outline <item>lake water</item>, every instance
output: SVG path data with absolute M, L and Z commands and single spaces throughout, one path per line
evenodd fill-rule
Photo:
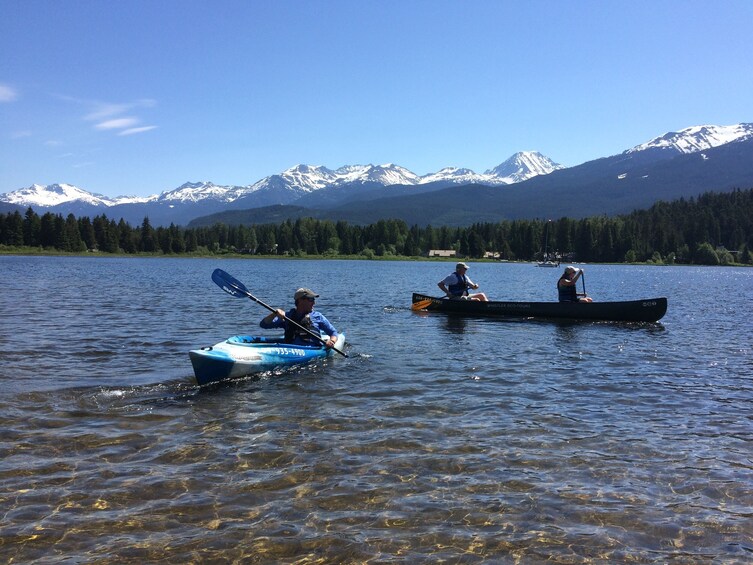
M 669 297 L 668 314 L 657 324 L 566 323 L 450 317 L 410 311 L 411 291 L 438 293 L 436 283 L 453 269 L 454 263 L 336 261 L 18 257 L 0 257 L 0 561 L 16 563 L 432 563 L 595 562 L 750 563 L 753 556 L 753 269 L 585 265 L 587 292 L 597 300 Z M 195 385 L 187 351 L 239 333 L 255 333 L 266 310 L 249 300 L 233 299 L 209 279 L 217 266 L 244 282 L 258 298 L 275 307 L 290 307 L 295 288 L 307 285 L 322 294 L 316 305 L 348 338 L 348 356 L 201 389 Z M 469 274 L 491 298 L 502 300 L 554 300 L 558 271 L 527 264 L 471 263 Z

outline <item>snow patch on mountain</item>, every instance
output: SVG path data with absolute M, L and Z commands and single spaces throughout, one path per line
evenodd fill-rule
M 152 202 L 158 199 L 159 195 L 151 195 L 146 197 L 134 196 L 119 196 L 111 199 L 112 205 L 131 204 L 143 204 L 147 203 Z
M 686 154 L 693 153 L 733 142 L 740 141 L 753 137 L 753 124 L 741 124 L 725 126 L 707 125 L 689 127 L 677 132 L 670 132 L 627 150 L 626 154 L 643 151 L 654 148 L 665 150 L 673 150 L 679 153 Z
M 455 184 L 470 184 L 472 183 L 498 185 L 507 183 L 503 181 L 501 182 L 490 175 L 486 174 L 480 174 L 466 168 L 446 167 L 434 173 L 428 174 L 420 177 L 420 184 L 424 184 L 441 181 L 449 181 Z

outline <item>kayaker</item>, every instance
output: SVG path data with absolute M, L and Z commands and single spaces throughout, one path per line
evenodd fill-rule
M 483 293 L 469 294 L 468 289 L 478 289 L 479 285 L 470 280 L 466 275 L 469 266 L 463 262 L 456 263 L 456 270 L 438 283 L 438 287 L 451 299 L 458 300 L 458 299 L 467 300 L 488 301 L 487 296 Z
M 295 307 L 291 309 L 286 313 L 281 309 L 272 312 L 261 320 L 260 327 L 265 329 L 280 328 L 285 329 L 285 342 L 301 345 L 320 345 L 320 342 L 294 324 L 288 323 L 288 319 L 309 330 L 316 334 L 321 333 L 326 334 L 327 338 L 325 346 L 329 348 L 333 347 L 338 337 L 338 333 L 334 326 L 319 312 L 314 310 L 315 300 L 320 296 L 307 288 L 299 288 L 294 294 Z
M 584 293 L 578 293 L 576 287 L 577 280 L 582 276 L 583 270 L 568 264 L 557 283 L 559 302 L 592 302 L 592 299 Z

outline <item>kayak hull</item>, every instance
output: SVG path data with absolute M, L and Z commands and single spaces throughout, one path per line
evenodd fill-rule
M 204 385 L 240 377 L 281 367 L 303 364 L 333 355 L 332 350 L 317 346 L 303 346 L 286 343 L 280 338 L 271 338 L 255 336 L 237 335 L 212 346 L 189 351 L 189 355 L 193 368 L 196 380 L 199 385 Z M 335 347 L 342 351 L 345 341 L 345 334 L 339 334 Z
M 663 317 L 667 309 L 667 299 L 663 297 L 631 301 L 578 303 L 566 302 L 522 302 L 451 300 L 415 293 L 412 298 L 413 308 L 420 311 L 441 312 L 463 315 L 557 319 L 615 321 L 626 322 L 655 322 Z

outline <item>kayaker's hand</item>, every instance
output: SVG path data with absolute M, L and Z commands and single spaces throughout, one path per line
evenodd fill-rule
M 281 309 L 277 309 L 276 312 L 276 316 L 281 319 L 285 319 L 286 317 L 285 312 Z
M 336 341 L 331 335 L 325 343 L 325 347 L 329 348 L 333 348 L 335 344 Z

